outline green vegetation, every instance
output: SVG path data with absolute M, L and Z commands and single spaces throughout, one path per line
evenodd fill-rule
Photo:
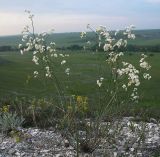
M 45 97 L 47 98 L 56 97 L 56 93 L 54 88 L 49 81 L 45 81 L 41 79 L 34 79 L 32 74 L 34 70 L 35 66 L 31 60 L 31 54 L 28 53 L 22 56 L 21 56 L 19 52 L 0 52 L 0 71 L 1 75 L 0 80 L 0 94 L 1 98 L 12 96 L 13 97 L 17 96 L 22 97 L 34 97 L 41 98 Z M 90 100 L 95 106 L 96 104 L 94 98 L 98 93 L 97 89 L 96 80 L 99 76 L 99 71 L 107 69 L 105 68 L 106 64 L 103 60 L 105 54 L 103 52 L 95 53 L 88 52 L 82 51 L 77 52 L 66 52 L 71 54 L 67 61 L 71 69 L 71 73 L 69 77 L 64 77 L 65 74 L 59 72 L 59 69 L 55 69 L 58 76 L 63 82 L 63 86 L 67 88 L 65 88 L 65 93 L 68 93 L 72 95 L 80 95 L 89 96 L 91 100 Z M 144 109 L 151 116 L 159 118 L 160 100 L 159 94 L 160 84 L 160 70 L 159 72 L 160 64 L 159 62 L 160 58 L 160 54 L 156 53 L 152 53 L 152 54 L 149 58 L 150 62 L 152 66 L 151 73 L 152 78 L 148 84 L 147 81 L 142 81 L 143 85 L 141 87 L 141 99 L 139 104 L 135 108 L 136 112 L 143 113 Z M 140 54 L 130 53 L 125 56 L 130 61 L 137 64 L 137 60 L 140 56 Z
M 0 37 L 0 46 L 2 49 L 5 48 L 5 52 L 3 51 L 0 52 L 0 99 L 4 101 L 1 102 L 7 102 L 13 99 L 17 96 L 19 97 L 34 98 L 39 98 L 56 99 L 57 95 L 55 88 L 50 81 L 44 80 L 42 76 L 37 79 L 33 79 L 33 72 L 37 67 L 32 62 L 32 54 L 27 53 L 22 56 L 19 51 L 15 50 L 18 44 L 21 40 L 21 36 L 8 36 L 6 37 Z M 81 49 L 84 43 L 86 42 L 85 39 L 80 39 L 80 33 L 63 33 L 61 34 L 54 34 L 49 37 L 48 41 L 52 40 L 56 42 L 57 48 L 58 53 L 68 53 L 71 55 L 67 60 L 67 66 L 71 69 L 69 77 L 65 76 L 60 65 L 55 71 L 60 80 L 62 80 L 63 85 L 64 89 L 64 93 L 67 93 L 71 95 L 81 95 L 86 96 L 90 98 L 90 104 L 97 105 L 97 101 L 94 97 L 98 95 L 96 81 L 99 77 L 101 71 L 105 72 L 107 77 L 106 64 L 104 58 L 104 52 L 95 53 L 92 51 L 84 51 L 76 49 L 77 44 Z M 160 108 L 160 99 L 159 95 L 160 91 L 160 70 L 159 72 L 160 66 L 160 54 L 148 51 L 147 52 L 151 65 L 152 65 L 151 74 L 152 78 L 149 83 L 147 81 L 143 81 L 140 90 L 140 102 L 134 107 L 129 105 L 124 114 L 128 115 L 137 113 L 141 115 L 146 114 L 150 117 L 160 118 L 159 110 Z M 129 46 L 134 47 L 136 44 L 136 47 L 141 46 L 145 47 L 150 46 L 155 48 L 160 42 L 160 30 L 137 30 L 134 32 L 136 35 L 136 40 L 129 41 Z M 130 51 L 125 56 L 128 60 L 135 64 L 139 58 L 141 54 Z M 93 41 L 95 36 L 90 32 L 87 40 Z M 2 107 L 5 104 L 1 103 Z M 9 51 L 6 50 L 10 47 Z
M 25 44 L 20 44 L 22 56 L 15 46 L 16 36 L 7 38 L 10 45 L 5 44 L 0 46 L 0 107 L 1 111 L 0 120 L 1 129 L 10 133 L 11 137 L 16 137 L 16 141 L 20 141 L 20 133 L 15 129 L 19 126 L 28 127 L 32 126 L 45 128 L 49 127 L 53 127 L 60 131 L 77 152 L 78 157 L 80 152 L 92 153 L 101 142 L 100 138 L 107 138 L 113 142 L 112 137 L 108 129 L 115 120 L 119 120 L 125 116 L 134 116 L 134 120 L 147 121 L 154 121 L 156 124 L 160 117 L 159 111 L 160 109 L 160 99 L 159 95 L 160 79 L 159 62 L 160 58 L 159 47 L 157 40 L 160 40 L 159 36 L 152 37 L 157 31 L 151 30 L 146 34 L 142 31 L 136 31 L 138 37 L 135 42 L 130 42 L 128 47 L 126 47 L 125 55 L 120 51 L 124 51 L 126 40 L 122 40 L 121 34 L 112 40 L 122 41 L 116 43 L 115 49 L 109 49 L 108 46 L 113 44 L 105 44 L 104 51 L 97 51 L 97 47 L 93 33 L 89 33 L 89 38 L 81 40 L 78 33 L 60 34 L 56 34 L 57 51 L 55 53 L 55 43 L 47 43 L 52 40 L 54 36 L 49 37 L 47 41 L 41 42 L 46 36 L 40 37 L 32 42 L 32 38 L 25 39 Z M 146 126 L 139 130 L 139 142 L 144 140 L 145 136 Z M 86 40 L 89 40 L 90 49 L 87 47 L 85 51 L 81 49 Z M 121 127 L 121 122 L 119 127 L 116 123 L 114 138 Z M 144 79 L 138 78 L 147 76 L 152 77 L 149 83 Z M 86 137 L 82 138 L 80 134 L 81 130 L 86 133 Z M 129 124 L 132 131 L 136 130 L 136 126 Z M 143 53 L 147 53 L 147 55 L 142 55 L 137 51 L 141 49 Z M 135 106 L 133 100 L 137 101 L 140 95 L 140 100 Z M 150 69 L 150 64 L 152 67 L 148 74 L 143 71 Z M 103 126 L 102 122 L 110 121 Z M 102 28 L 100 34 L 106 32 Z M 138 94 L 136 87 L 142 84 L 138 90 Z M 132 35 L 129 29 L 128 35 Z M 105 37 L 105 41 L 111 38 Z M 143 75 L 137 75 L 140 71 Z M 156 48 L 156 53 L 152 51 Z M 69 68 L 69 72 L 65 71 Z M 124 82 L 126 78 L 128 82 Z M 156 152 L 155 156 L 160 152 Z

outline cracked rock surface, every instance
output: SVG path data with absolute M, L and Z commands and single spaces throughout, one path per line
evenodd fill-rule
M 118 157 L 122 156 L 131 157 L 137 156 L 138 157 L 152 157 L 155 152 L 160 154 L 160 124 L 151 122 L 150 123 L 142 122 L 138 122 L 132 121 L 130 117 L 125 117 L 120 121 L 118 123 L 115 121 L 113 126 L 112 126 L 109 131 L 110 136 L 114 137 L 114 143 L 109 143 L 106 138 L 101 141 L 106 141 L 101 144 L 97 148 L 92 154 L 81 154 L 82 157 L 88 156 L 97 157 Z M 45 130 L 34 128 L 21 128 L 20 130 L 23 136 L 18 142 L 16 138 L 0 135 L 0 157 L 74 157 L 76 153 L 74 149 L 68 144 L 66 147 L 66 139 L 63 138 L 60 133 L 54 131 L 54 129 L 50 130 Z M 117 124 L 121 126 L 118 132 L 116 134 L 115 131 L 117 128 Z M 139 140 L 141 137 L 143 140 Z M 143 130 L 143 132 L 139 130 Z M 143 139 L 142 137 L 146 137 Z

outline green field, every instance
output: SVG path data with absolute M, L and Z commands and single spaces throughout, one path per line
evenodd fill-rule
M 28 53 L 21 56 L 19 51 L 0 52 L 0 96 L 1 99 L 6 98 L 19 96 L 20 97 L 27 97 L 31 98 L 35 97 L 39 98 L 48 97 L 48 98 L 53 97 L 57 94 L 54 86 L 52 82 L 48 80 L 44 80 L 43 78 L 34 79 L 32 74 L 37 67 L 33 64 L 32 59 L 32 54 Z M 106 70 L 105 56 L 104 52 L 94 53 L 90 51 L 87 52 L 83 51 L 62 51 L 61 53 L 68 53 L 71 55 L 67 60 L 66 66 L 71 69 L 70 75 L 68 78 L 64 73 L 64 68 L 60 64 L 55 68 L 55 72 L 61 82 L 63 89 L 64 93 L 71 95 L 82 95 L 87 96 L 96 104 L 95 96 L 97 96 L 98 90 L 96 83 L 96 81 L 101 75 L 102 70 L 104 73 Z M 137 112 L 143 112 L 145 109 L 149 115 L 153 117 L 160 117 L 160 79 L 160 53 L 148 52 L 149 57 L 149 61 L 153 68 L 150 71 L 152 78 L 150 81 L 143 81 L 140 90 L 140 101 L 136 108 Z M 135 32 L 137 36 L 136 40 L 129 44 L 144 45 L 155 45 L 160 43 L 160 30 L 143 30 Z M 79 33 L 66 33 L 62 34 L 56 34 L 50 37 L 49 40 L 53 40 L 57 42 L 58 47 L 62 46 L 67 46 L 77 44 L 81 45 L 84 41 L 79 38 Z M 0 37 L 0 46 L 7 45 L 13 46 L 17 45 L 20 41 L 20 36 L 10 36 L 6 37 Z M 132 62 L 132 63 L 137 64 L 141 53 L 126 53 L 125 59 Z M 90 34 L 90 38 L 94 35 Z M 106 75 L 107 78 L 107 72 Z
M 54 87 L 51 82 L 38 79 L 34 79 L 32 76 L 33 71 L 37 68 L 31 61 L 31 54 L 20 55 L 20 52 L 0 52 L 0 71 L 1 75 L 0 80 L 0 95 L 1 97 L 9 95 L 27 96 L 48 97 L 54 95 L 55 91 Z M 79 52 L 75 53 L 70 51 L 70 56 L 67 61 L 68 65 L 67 66 L 71 68 L 71 73 L 69 77 L 68 77 L 63 74 L 63 69 L 60 69 L 60 66 L 55 70 L 59 79 L 63 82 L 64 89 L 72 95 L 81 95 L 94 96 L 97 91 L 96 79 L 99 78 L 99 68 L 101 65 L 101 69 L 105 69 L 104 53 L 95 53 L 95 54 L 88 52 L 89 53 Z M 141 98 L 143 98 L 142 105 L 152 106 L 160 106 L 160 99 L 159 95 L 160 91 L 160 61 L 159 63 L 160 58 L 160 54 L 155 54 L 149 58 L 152 68 L 150 72 L 153 78 L 149 81 L 143 81 L 140 91 L 141 93 Z M 136 63 L 138 58 L 140 57 L 140 54 L 133 53 L 133 55 L 126 54 L 126 59 L 132 62 L 132 63 Z M 31 77 L 28 83 L 27 82 L 30 75 Z

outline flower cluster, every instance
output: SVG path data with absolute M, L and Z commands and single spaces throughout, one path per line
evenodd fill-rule
M 86 32 L 81 32 L 80 37 L 82 38 L 86 36 Z
M 47 66 L 45 67 L 46 71 L 46 77 L 51 77 L 52 76 L 51 73 L 49 66 Z
M 146 60 L 148 56 L 143 54 L 142 53 L 141 58 L 139 62 L 140 62 L 140 67 L 144 70 L 148 71 L 151 67 L 150 65 Z M 151 77 L 149 73 L 144 72 L 143 74 L 143 78 L 149 80 L 151 79 Z
M 66 68 L 65 72 L 68 76 L 70 74 L 69 71 L 70 73 L 70 68 Z
M 131 86 L 132 84 L 136 86 L 139 86 L 140 85 L 139 76 L 139 70 L 136 69 L 132 64 L 125 62 L 123 62 L 123 68 L 121 69 L 117 69 L 117 72 L 119 76 L 127 75 L 128 81 L 128 86 Z
M 102 76 L 101 78 L 97 80 L 97 84 L 100 88 L 102 85 L 102 83 L 104 79 Z
M 87 111 L 88 107 L 88 97 L 81 96 L 77 96 L 76 100 L 77 106 L 78 111 L 85 112 Z
M 144 79 L 146 79 L 150 80 L 151 78 L 150 74 L 146 73 L 143 74 Z
M 141 71 L 136 68 L 135 66 L 128 62 L 126 62 L 121 58 L 125 55 L 122 51 L 127 45 L 128 41 L 126 40 L 131 39 L 135 39 L 135 35 L 132 33 L 132 29 L 134 29 L 134 26 L 132 25 L 126 28 L 125 30 L 121 31 L 118 30 L 114 32 L 112 31 L 106 30 L 108 29 L 104 26 L 100 26 L 94 31 L 94 29 L 89 25 L 86 27 L 93 31 L 97 34 L 98 38 L 98 42 L 99 48 L 103 48 L 104 52 L 107 52 L 107 62 L 110 66 L 111 68 L 112 78 L 115 85 L 118 86 L 120 85 L 123 90 L 128 91 L 128 88 L 131 87 L 131 93 L 130 95 L 132 100 L 136 100 L 139 98 L 137 90 L 140 85 L 140 79 Z M 146 70 L 148 71 L 151 67 L 147 61 L 146 60 L 147 56 L 143 54 L 140 60 L 140 67 L 142 70 Z M 152 77 L 148 74 L 149 73 L 143 72 L 142 77 L 143 75 L 143 78 L 148 80 Z M 97 84 L 100 88 L 102 85 L 102 81 L 104 80 L 100 78 L 100 79 L 97 80 Z M 86 37 L 86 33 L 82 32 L 81 37 Z M 124 84 L 124 79 L 125 81 L 128 80 Z M 119 84 L 117 82 L 123 82 Z
M 134 25 L 129 25 L 131 26 L 126 27 L 126 29 L 124 33 L 122 34 L 127 35 L 128 39 L 135 39 L 135 34 L 132 33 L 132 29 L 136 28 L 135 27 Z
M 138 71 L 131 63 L 125 62 L 123 60 L 122 64 L 122 68 L 121 69 L 117 69 L 118 76 L 121 78 L 124 77 L 126 77 L 128 81 L 126 86 L 126 84 L 121 85 L 123 86 L 121 87 L 126 90 L 124 91 L 127 91 L 128 87 L 132 86 L 133 88 L 131 96 L 131 99 L 134 100 L 138 99 L 139 97 L 137 93 L 137 87 L 140 86 L 140 77 L 141 73 L 139 69 Z M 147 63 L 149 62 L 144 61 L 144 58 L 141 58 L 140 63 L 140 67 L 146 70 L 148 70 L 152 67 Z M 144 79 L 150 80 L 151 78 L 150 74 L 144 72 L 142 75 Z M 142 66 L 141 63 L 145 64 L 145 66 Z M 147 57 L 145 54 L 145 58 Z M 144 57 L 143 53 L 142 56 Z
M 0 113 L 3 112 L 1 113 L 5 113 L 9 112 L 9 105 L 5 105 L 1 108 L 0 109 Z
M 133 88 L 133 90 L 131 94 L 131 100 L 136 101 L 139 99 L 138 92 L 137 91 L 138 89 L 137 88 Z
M 106 60 L 108 63 L 116 63 L 118 59 L 119 58 L 125 54 L 122 52 L 117 53 L 113 52 L 110 52 L 108 56 L 110 57 Z
M 144 69 L 149 70 L 151 67 L 147 61 L 144 60 L 147 58 L 147 55 L 142 54 L 141 56 L 143 57 L 140 59 L 140 67 Z
M 108 31 L 106 27 L 104 26 L 100 26 L 100 27 L 96 29 L 96 33 L 98 34 L 99 46 L 100 47 L 102 46 L 104 50 L 105 51 L 109 52 L 110 51 L 115 51 L 120 48 L 122 47 L 126 47 L 127 45 L 127 40 L 125 39 L 119 38 L 121 39 L 117 40 L 117 37 L 119 33 L 121 33 L 121 31 L 115 31 L 114 35 L 110 35 L 113 34 L 112 32 Z M 122 34 L 126 36 L 129 39 L 135 39 L 135 35 L 131 33 L 131 32 L 134 27 L 132 24 L 131 26 L 127 27 L 123 33 L 122 31 Z
M 58 57 L 61 58 L 60 65 L 62 65 L 66 63 L 66 59 L 65 58 L 70 56 L 67 54 L 56 53 L 56 46 L 55 42 L 50 42 L 49 45 L 46 41 L 46 39 L 49 35 L 49 33 L 45 32 L 39 34 L 35 34 L 33 19 L 34 15 L 29 11 L 24 11 L 29 15 L 28 18 L 30 19 L 31 23 L 31 29 L 29 26 L 25 26 L 22 32 L 22 42 L 19 46 L 21 54 L 23 54 L 30 51 L 34 53 L 33 54 L 32 61 L 33 61 L 35 65 L 40 65 L 44 67 L 45 75 L 46 77 L 51 78 L 53 74 L 53 69 L 55 65 L 54 63 L 57 59 Z M 36 78 L 39 74 L 40 72 L 37 70 L 33 72 L 34 77 Z M 68 76 L 69 74 L 70 68 L 66 68 L 65 72 Z

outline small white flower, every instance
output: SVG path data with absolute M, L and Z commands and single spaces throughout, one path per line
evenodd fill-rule
M 119 32 L 119 30 L 116 30 L 115 33 L 115 37 Z
M 56 59 L 58 56 L 56 53 L 52 55 L 55 57 Z
M 110 44 L 105 44 L 103 48 L 104 50 L 105 51 L 112 50 L 112 45 Z
M 52 76 L 50 70 L 49 66 L 47 66 L 45 67 L 46 71 L 46 75 L 45 73 L 46 77 L 48 77 L 50 78 Z
M 38 51 L 34 51 L 33 54 L 34 55 L 38 53 Z
M 38 57 L 34 55 L 32 60 L 36 65 L 40 64 L 38 62 L 39 58 Z
M 59 54 L 59 56 L 64 57 L 66 57 L 62 54 Z
M 40 46 L 37 44 L 35 44 L 35 48 L 36 50 L 40 49 Z
M 99 80 L 97 80 L 97 84 L 100 88 L 102 84 L 103 83 Z
M 47 51 L 48 51 L 52 48 L 50 46 L 47 46 Z
M 127 86 L 124 84 L 123 83 L 122 88 L 126 90 L 124 91 L 127 91 Z
M 99 48 L 101 46 L 101 42 L 99 42 Z
M 130 63 L 124 62 L 122 62 L 123 66 L 125 66 L 129 64 Z
M 97 79 L 97 84 L 100 88 L 104 79 L 102 76 L 98 81 Z
M 87 44 L 90 45 L 92 43 L 89 41 L 87 41 Z
M 49 67 L 49 66 L 46 66 L 45 68 L 48 72 L 50 68 Z
M 138 78 L 135 84 L 135 86 L 139 86 L 140 84 L 140 80 L 139 82 Z
M 22 50 L 20 50 L 20 52 L 23 56 L 24 51 Z
M 115 48 L 117 46 L 119 49 L 122 45 L 122 41 L 124 40 L 120 39 L 118 41 L 114 46 Z
M 37 72 L 39 71 L 34 71 L 34 74 L 33 72 L 35 79 L 37 77 L 39 73 Z
M 25 36 L 24 34 L 22 38 L 25 40 L 29 39 L 28 38 L 28 35 L 26 33 Z
M 133 96 L 133 100 L 135 100 L 139 99 L 139 96 Z
M 69 57 L 69 54 L 65 54 L 65 57 Z
M 105 79 L 102 77 L 101 76 L 100 81 L 103 81 Z
M 124 40 L 124 47 L 128 46 L 127 45 L 127 40 Z
M 85 124 L 90 127 L 91 125 L 91 121 L 90 123 L 89 121 Z
M 42 59 L 44 62 L 47 62 L 47 57 L 45 56 L 43 56 Z
M 141 54 L 142 58 L 147 58 L 147 55 L 143 54 Z
M 22 48 L 22 44 L 18 44 L 20 45 L 17 47 Z
M 148 70 L 152 67 L 145 61 L 144 61 L 140 63 L 140 67 L 144 69 Z
M 107 38 L 106 41 L 107 41 L 111 44 L 112 43 L 112 39 L 111 38 Z
M 22 40 L 22 42 L 25 42 L 26 41 L 23 37 Z
M 55 46 L 56 45 L 55 42 L 51 42 L 50 45 L 54 45 Z
M 122 52 L 121 52 L 117 55 L 122 56 L 125 54 Z
M 145 58 L 141 58 L 139 62 L 142 63 L 143 62 Z
M 129 26 L 131 28 L 129 29 L 134 29 L 135 28 L 135 24 L 134 26 L 133 24 Z
M 119 76 L 122 76 L 124 72 L 123 72 L 121 68 L 121 70 L 119 69 L 118 68 L 117 72 Z
M 151 76 L 149 74 L 145 73 L 143 75 L 144 79 L 146 79 L 150 80 L 151 78 Z
M 133 91 L 135 92 L 139 89 L 136 88 L 134 88 Z
M 82 38 L 86 36 L 86 32 L 81 32 L 80 37 Z
M 134 34 L 130 34 L 129 32 L 128 37 L 130 39 L 135 39 L 135 35 Z
M 65 72 L 68 76 L 70 74 L 69 71 L 70 73 L 70 68 L 66 68 Z
M 50 73 L 46 73 L 45 76 L 50 78 L 51 76 L 51 74 Z
M 63 60 L 61 63 L 61 65 L 65 64 L 66 62 L 66 60 Z

